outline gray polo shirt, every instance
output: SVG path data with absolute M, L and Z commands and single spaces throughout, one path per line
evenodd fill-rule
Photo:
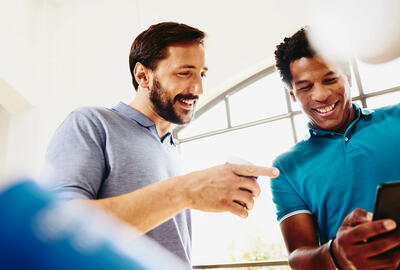
M 154 123 L 140 112 L 121 102 L 113 109 L 87 107 L 78 109 L 72 112 L 56 131 L 47 150 L 45 164 L 42 176 L 44 180 L 50 181 L 55 190 L 62 199 L 100 199 L 119 195 L 127 193 L 182 173 L 180 166 L 180 158 L 170 133 L 161 140 L 158 134 Z M 190 210 L 185 210 L 146 234 L 179 257 L 190 266 L 191 263 L 191 227 Z

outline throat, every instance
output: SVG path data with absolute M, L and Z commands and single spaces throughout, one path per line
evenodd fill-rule
M 351 108 L 351 109 L 346 119 L 343 123 L 343 124 L 336 132 L 341 134 L 345 134 L 346 131 L 350 125 L 355 119 L 356 118 L 356 114 L 354 108 Z

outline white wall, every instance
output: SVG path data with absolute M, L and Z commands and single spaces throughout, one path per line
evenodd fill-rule
M 138 30 L 136 1 L 107 1 L 89 0 L 85 1 L 73 0 L 66 1 L 56 0 L 17 0 L 15 1 L 0 1 L 0 31 L 3 35 L 0 53 L 0 68 L 0 74 L 32 104 L 32 108 L 21 113 L 14 114 L 9 116 L 6 168 L 12 174 L 29 174 L 36 177 L 42 164 L 46 147 L 55 129 L 72 109 L 86 105 L 113 106 L 121 100 L 127 102 L 131 100 L 134 94 L 128 67 L 128 56 L 131 43 Z M 4 126 L 0 131 L 4 132 Z
M 8 114 L 1 105 L 0 108 L 0 179 L 2 179 L 2 175 L 5 173 L 6 157 L 7 152 L 8 130 Z
M 42 165 L 46 147 L 55 129 L 72 109 L 83 105 L 113 106 L 121 100 L 129 103 L 134 94 L 128 67 L 128 57 L 130 46 L 135 36 L 152 24 L 167 20 L 183 22 L 200 28 L 208 33 L 207 48 L 207 64 L 210 68 L 205 84 L 206 96 L 225 89 L 226 83 L 242 77 L 244 73 L 261 62 L 272 64 L 274 46 L 285 36 L 290 34 L 307 22 L 307 7 L 310 1 L 276 0 L 241 1 L 237 0 L 205 0 L 200 2 L 188 0 L 54 0 L 0 0 L 0 31 L 1 35 L 0 52 L 0 76 L 4 79 L 33 105 L 32 109 L 9 116 L 6 167 L 9 171 L 29 171 L 34 177 Z

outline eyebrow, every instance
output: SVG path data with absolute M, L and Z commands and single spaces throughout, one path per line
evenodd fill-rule
M 179 68 L 187 68 L 194 69 L 197 67 L 193 65 L 181 65 L 183 66 L 179 66 Z M 205 71 L 208 71 L 208 67 L 203 67 L 204 72 Z
M 305 80 L 299 80 L 301 81 L 297 81 L 296 80 L 295 85 L 306 83 L 309 81 Z

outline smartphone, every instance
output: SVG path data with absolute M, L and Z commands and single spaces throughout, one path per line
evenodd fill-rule
M 382 219 L 386 218 L 393 219 L 397 224 L 397 228 L 400 228 L 400 181 L 395 182 L 385 183 L 378 186 L 374 210 L 373 219 L 374 220 Z

